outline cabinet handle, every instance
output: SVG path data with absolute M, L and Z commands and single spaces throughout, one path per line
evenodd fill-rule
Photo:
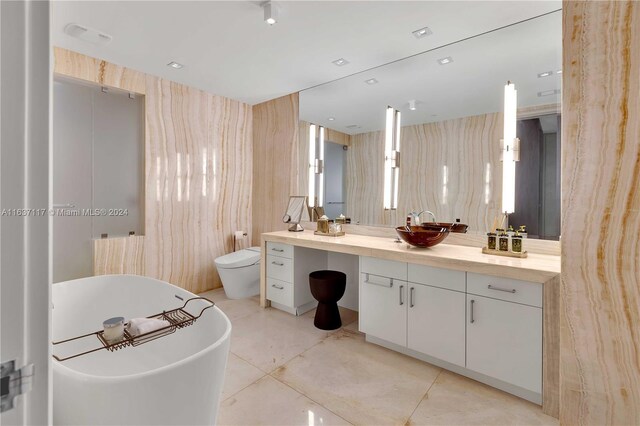
M 497 287 L 495 287 L 489 284 L 488 287 L 488 289 L 493 290 L 505 292 L 512 293 L 516 293 L 516 289 L 505 289 Z
M 275 284 L 272 284 L 272 287 L 277 289 L 279 290 L 283 290 L 284 288 L 283 286 L 279 286 Z
M 409 301 L 409 305 L 411 308 L 414 307 L 414 292 L 415 288 L 413 287 L 411 287 L 410 290 Z
M 376 282 L 370 281 L 369 278 L 369 274 L 365 274 L 366 276 L 364 283 L 369 284 L 385 287 L 392 288 L 393 286 L 393 279 L 391 278 L 389 278 L 389 283 L 387 284 Z
M 272 264 L 278 266 L 284 266 L 284 264 L 282 263 L 277 262 L 273 261 L 272 260 Z
M 470 302 L 470 323 L 474 323 L 475 322 L 474 315 L 474 306 L 475 300 L 472 299 Z
M 399 305 L 403 305 L 404 304 L 403 297 L 403 291 L 404 285 L 400 285 L 399 288 Z
M 280 252 L 281 253 L 285 251 L 283 249 L 273 248 L 272 247 L 272 251 Z

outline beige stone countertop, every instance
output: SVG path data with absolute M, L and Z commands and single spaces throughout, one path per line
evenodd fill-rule
M 316 236 L 310 229 L 300 232 L 279 231 L 262 234 L 262 242 L 278 242 L 303 247 L 362 256 L 368 256 L 384 259 L 478 273 L 541 283 L 545 283 L 559 275 L 561 270 L 561 256 L 529 253 L 528 257 L 523 259 L 483 254 L 480 248 L 446 244 L 442 243 L 430 248 L 417 248 L 409 246 L 405 243 L 396 243 L 394 239 L 350 234 L 340 237 Z

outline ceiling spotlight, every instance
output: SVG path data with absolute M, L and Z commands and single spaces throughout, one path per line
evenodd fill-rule
M 180 69 L 184 67 L 185 66 L 181 64 L 173 61 L 169 63 L 166 65 L 175 69 Z
M 548 71 L 540 73 L 537 74 L 538 78 L 548 77 L 549 76 L 553 75 L 553 71 Z
M 412 32 L 412 33 L 417 39 L 422 38 L 433 34 L 429 27 L 425 27 L 418 30 Z
M 262 5 L 264 13 L 264 21 L 269 25 L 273 25 L 277 23 L 277 7 L 271 1 L 267 1 L 262 4 Z
M 451 57 L 446 57 L 444 58 L 438 59 L 438 61 L 441 65 L 445 65 L 450 63 L 454 61 L 453 60 Z
M 328 121 L 333 121 L 336 119 L 333 117 L 328 117 Z
M 343 58 L 339 58 L 341 59 L 338 59 L 331 62 L 337 66 L 343 66 L 348 64 L 350 62 Z
M 415 100 L 410 100 L 409 103 L 409 108 L 411 111 L 415 111 L 417 109 L 416 104 L 417 106 L 417 101 Z
M 378 82 L 378 80 L 374 78 L 370 78 L 372 79 L 365 80 L 365 84 L 366 83 L 370 85 L 377 84 Z

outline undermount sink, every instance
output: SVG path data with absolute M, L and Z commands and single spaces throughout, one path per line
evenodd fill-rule
M 447 228 L 450 232 L 455 233 L 467 233 L 468 225 L 458 222 L 454 223 L 440 222 L 425 222 L 420 225 L 424 228 L 430 229 Z
M 410 226 L 412 227 L 403 226 L 397 227 L 396 231 L 400 238 L 410 245 L 423 248 L 435 246 L 440 243 L 448 236 L 450 231 L 448 227 L 442 226 L 436 226 L 435 224 L 431 223 L 429 227 L 419 226 Z

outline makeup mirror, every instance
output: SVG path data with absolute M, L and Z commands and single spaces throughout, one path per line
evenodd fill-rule
M 302 221 L 309 221 L 307 202 L 307 196 L 290 196 L 290 198 L 287 210 L 283 218 L 283 222 L 290 224 L 289 231 L 294 232 L 299 232 L 304 230 L 300 223 Z

